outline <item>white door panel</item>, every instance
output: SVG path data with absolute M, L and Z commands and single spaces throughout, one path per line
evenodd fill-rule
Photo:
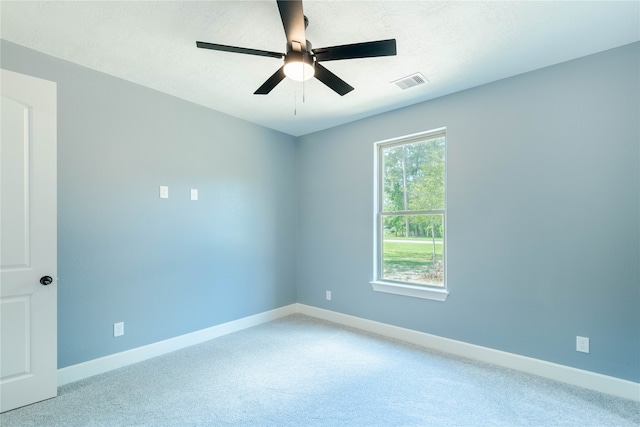
M 0 412 L 56 396 L 57 392 L 57 255 L 56 213 L 57 205 L 56 180 L 56 144 L 57 138 L 56 111 L 57 107 L 55 83 L 8 71 L 1 70 L 0 205 Z M 52 276 L 53 282 L 46 286 L 39 283 L 42 276 Z

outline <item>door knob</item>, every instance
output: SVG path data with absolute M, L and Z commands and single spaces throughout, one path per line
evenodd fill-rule
M 40 282 L 41 284 L 46 286 L 51 284 L 53 281 L 52 277 L 50 276 L 43 276 L 42 278 L 41 276 Z

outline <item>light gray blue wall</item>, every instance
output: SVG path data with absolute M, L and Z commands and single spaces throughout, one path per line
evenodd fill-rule
M 537 71 L 299 138 L 297 154 L 298 206 L 298 302 L 484 346 L 640 382 L 640 162 L 640 63 L 640 44 L 631 45 Z M 368 282 L 372 279 L 373 173 L 374 141 L 447 126 L 448 162 L 448 286 L 451 294 L 445 303 L 373 292 Z M 591 354 L 575 352 L 576 334 L 591 338 Z M 332 290 L 332 301 L 325 300 L 325 290 Z
M 295 302 L 311 305 L 635 381 L 640 381 L 640 203 L 639 44 L 627 46 L 303 137 L 294 138 L 171 97 L 167 95 L 2 41 L 1 67 L 58 82 L 59 314 L 59 366 L 63 367 L 154 342 Z M 372 276 L 373 142 L 443 126 L 448 127 L 449 183 L 449 299 L 443 303 L 372 292 L 368 283 Z M 575 335 L 591 337 L 591 354 L 575 353 Z M 125 321 L 125 337 L 112 338 L 112 323 Z M 158 199 L 158 185 L 169 185 L 170 199 Z M 189 202 L 187 191 L 198 187 L 201 201 Z M 333 301 L 325 301 L 325 290 L 333 290 Z
M 295 138 L 263 128 L 158 92 L 2 41 L 1 67 L 53 81 L 58 83 L 58 139 L 59 367 L 67 366 L 290 304 L 296 301 L 295 274 L 291 261 L 295 258 Z M 113 339 L 112 324 L 124 320 L 125 336 Z M 169 186 L 170 199 L 159 200 L 159 185 Z M 189 201 L 189 188 L 198 188 L 200 201 Z

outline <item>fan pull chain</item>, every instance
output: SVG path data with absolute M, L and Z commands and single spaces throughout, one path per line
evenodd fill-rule
M 306 84 L 305 86 L 306 80 L 305 72 L 306 68 L 307 67 L 303 67 L 303 73 L 302 90 L 302 102 L 305 103 L 305 90 Z

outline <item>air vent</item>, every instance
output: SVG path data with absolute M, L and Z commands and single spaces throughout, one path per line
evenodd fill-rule
M 396 84 L 400 89 L 405 90 L 412 87 L 423 84 L 428 82 L 425 76 L 418 72 L 409 76 L 403 78 L 390 83 Z

